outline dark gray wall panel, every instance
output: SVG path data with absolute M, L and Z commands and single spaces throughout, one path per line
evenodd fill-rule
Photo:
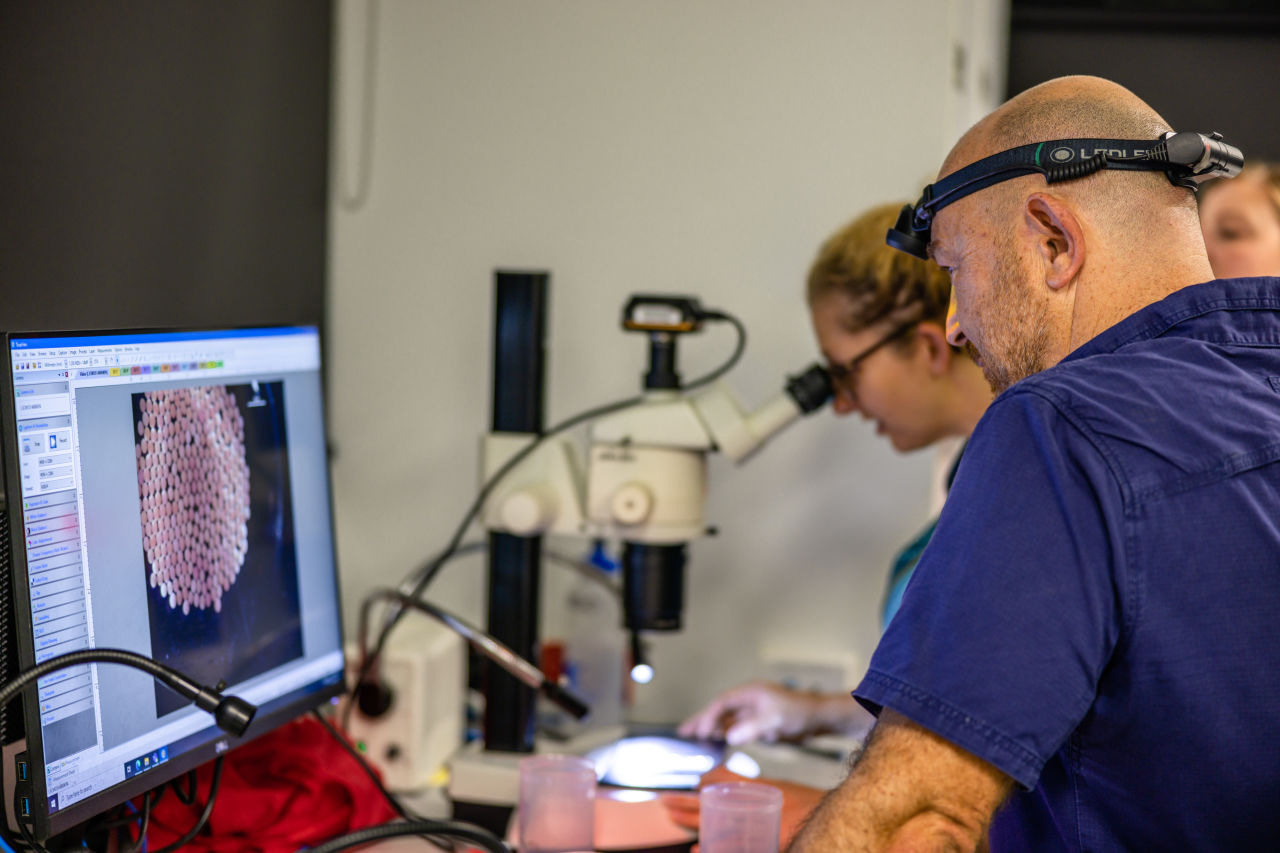
M 0 204 L 0 327 L 11 329 L 72 328 L 322 321 L 324 310 L 332 4 L 315 0 L 73 0 L 65 2 L 0 2 Z
M 1010 43 L 1009 91 L 1014 94 L 1045 80 L 1061 75 L 1086 73 L 1106 77 L 1128 87 L 1153 106 L 1176 130 L 1221 131 L 1227 140 L 1241 148 L 1248 159 L 1280 160 L 1280 14 L 1196 13 L 1173 14 L 1136 3 L 1111 3 L 1120 11 L 1092 10 L 1059 4 L 1052 10 L 1035 3 L 1015 3 Z

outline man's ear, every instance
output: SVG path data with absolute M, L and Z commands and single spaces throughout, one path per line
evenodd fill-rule
M 1027 197 L 1025 204 L 1026 222 L 1037 241 L 1037 254 L 1043 265 L 1046 285 L 1055 290 L 1065 286 L 1075 279 L 1083 265 L 1086 252 L 1083 230 L 1079 221 L 1069 207 L 1060 199 L 1046 193 L 1036 192 Z
M 917 339 L 927 359 L 927 364 L 931 375 L 936 376 L 946 375 L 954 351 L 948 341 L 946 330 L 935 322 L 923 321 L 916 326 Z

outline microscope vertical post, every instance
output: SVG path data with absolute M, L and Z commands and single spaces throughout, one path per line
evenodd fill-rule
M 539 434 L 543 429 L 543 408 L 545 392 L 545 341 L 549 277 L 548 272 L 499 271 L 495 271 L 495 312 L 492 415 L 491 431 Z M 526 537 L 503 533 L 489 533 L 487 631 L 527 660 L 536 661 L 540 586 L 541 536 Z M 495 666 L 486 664 L 484 732 L 485 750 L 525 753 L 533 751 L 535 691 Z

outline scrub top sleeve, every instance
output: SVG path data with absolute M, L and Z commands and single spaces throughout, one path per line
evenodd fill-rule
M 1001 769 L 1026 789 L 1034 786 L 1046 761 L 1061 747 L 1086 714 L 1122 629 L 1123 501 L 1118 481 L 1086 425 L 1066 419 L 1045 395 L 1016 388 L 999 398 L 989 409 L 971 439 L 936 530 L 871 661 L 870 669 L 854 695 L 875 713 L 887 706 Z

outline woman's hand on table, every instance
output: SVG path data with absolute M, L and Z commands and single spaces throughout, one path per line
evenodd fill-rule
M 755 682 L 725 691 L 679 726 L 678 733 L 683 737 L 705 740 L 723 740 L 733 747 L 758 740 L 771 741 L 799 738 L 823 728 L 819 713 L 824 698 L 819 694 L 787 688 L 767 682 Z

